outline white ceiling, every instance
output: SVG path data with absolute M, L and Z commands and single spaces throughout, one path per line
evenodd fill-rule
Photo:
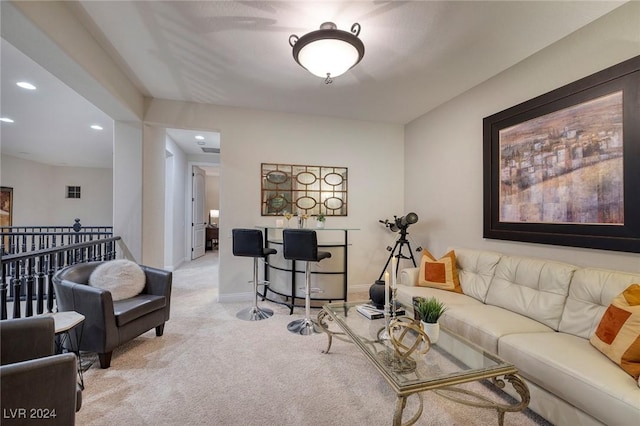
M 314 114 L 404 124 L 502 71 L 623 4 L 619 1 L 513 1 L 296 1 L 83 1 L 69 4 L 86 26 L 145 96 L 151 97 L 288 112 Z M 28 68 L 17 54 L 5 54 L 9 49 L 2 43 L 2 115 L 12 110 L 34 113 L 19 133 L 12 133 L 18 126 L 2 123 L 2 150 L 16 155 L 18 149 L 31 150 L 27 142 L 33 139 L 58 147 L 57 143 L 74 142 L 86 150 L 89 136 L 67 132 L 84 126 L 91 108 L 78 96 L 51 91 L 41 91 L 36 105 L 23 103 L 33 99 L 32 94 L 15 96 L 9 79 L 20 78 L 16 73 L 20 66 Z M 366 49 L 364 58 L 356 67 L 327 85 L 294 62 L 288 40 L 291 34 L 301 35 L 317 29 L 323 21 L 334 21 L 340 29 L 348 30 L 355 21 L 363 27 L 360 34 Z M 63 146 L 66 161 L 81 148 Z M 193 132 L 182 142 L 193 148 Z M 108 156 L 102 152 L 97 157 L 103 160 Z
M 63 166 L 77 166 L 111 168 L 112 162 L 113 120 L 3 39 L 0 44 L 1 84 L 1 97 L 0 116 L 13 119 L 14 123 L 1 122 L 1 148 L 3 154 L 48 164 Z M 36 86 L 36 90 L 25 90 L 15 84 L 20 81 L 27 81 Z M 94 124 L 102 125 L 103 130 L 97 131 L 89 127 Z

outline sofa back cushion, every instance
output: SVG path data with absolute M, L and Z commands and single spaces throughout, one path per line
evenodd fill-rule
M 480 301 L 484 302 L 497 265 L 502 255 L 498 253 L 487 251 L 481 251 L 459 248 L 454 248 L 458 269 L 458 276 L 463 293 Z
M 584 268 L 576 271 L 573 277 L 565 307 L 559 327 L 559 331 L 575 335 L 587 339 L 594 333 L 604 313 L 615 297 L 621 293 L 631 284 L 640 282 L 640 274 L 636 274 L 593 268 Z
M 528 317 L 557 330 L 563 313 L 565 303 L 569 290 L 569 286 L 576 267 L 568 264 L 538 259 L 508 256 L 502 256 L 496 268 L 494 277 L 490 284 L 485 303 L 501 307 Z

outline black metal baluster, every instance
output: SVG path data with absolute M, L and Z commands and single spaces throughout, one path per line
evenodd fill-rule
M 13 318 L 21 318 L 21 293 L 22 281 L 20 275 L 20 263 L 22 262 L 17 262 L 12 269 L 14 273 L 11 280 L 13 288 Z
M 102 250 L 104 246 L 104 243 L 101 243 L 96 246 L 95 254 L 94 252 L 95 257 L 94 260 L 96 261 L 103 260 L 102 255 Z
M 46 266 L 46 256 L 40 256 L 39 258 L 36 276 L 37 294 L 37 302 L 36 304 L 37 314 L 42 314 L 44 311 L 44 286 Z
M 25 316 L 29 317 L 33 316 L 33 294 L 34 286 L 33 263 L 34 259 L 29 257 L 26 261 L 26 264 L 22 263 L 25 267 L 25 272 L 23 275 L 24 279 L 24 283 L 26 287 L 25 312 Z
M 55 263 L 56 255 L 57 254 L 53 253 L 48 255 L 48 265 L 49 267 L 47 271 L 47 312 L 51 313 L 53 310 L 53 283 L 52 279 L 55 272 Z

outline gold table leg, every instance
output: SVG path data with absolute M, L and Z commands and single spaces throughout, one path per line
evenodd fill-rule
M 419 403 L 418 408 L 416 412 L 406 423 L 402 424 L 402 417 L 403 411 L 406 406 L 406 400 L 411 395 L 406 395 L 402 396 L 398 395 L 396 402 L 396 408 L 394 413 L 393 422 L 393 426 L 409 426 L 415 424 L 420 417 L 423 411 L 423 396 L 419 393 L 415 393 L 418 399 Z
M 523 411 L 528 405 L 530 401 L 530 394 L 527 386 L 521 378 L 516 374 L 508 374 L 502 377 L 495 377 L 490 380 L 499 388 L 503 389 L 506 385 L 505 381 L 509 382 L 520 397 L 521 401 L 511 405 L 499 403 L 485 396 L 469 390 L 453 387 L 447 387 L 433 390 L 436 394 L 453 401 L 466 405 L 481 408 L 496 409 L 498 416 L 498 424 L 501 426 L 504 424 L 504 416 L 506 412 L 516 412 Z M 476 399 L 474 400 L 447 394 L 447 392 L 465 395 Z
M 322 351 L 322 353 L 328 354 L 330 350 L 334 336 L 338 339 L 346 342 L 353 343 L 349 338 L 343 336 L 347 335 L 343 332 L 330 331 L 328 321 L 333 321 L 333 319 L 328 312 L 323 309 L 317 314 L 317 324 L 322 332 L 326 333 L 328 338 L 328 344 L 326 350 Z

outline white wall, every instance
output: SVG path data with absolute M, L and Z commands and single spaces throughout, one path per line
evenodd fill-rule
M 111 169 L 52 166 L 2 154 L 1 178 L 2 186 L 13 187 L 13 226 L 48 225 L 73 226 L 75 218 L 79 218 L 84 226 L 104 226 L 113 224 L 113 214 L 112 203 L 113 197 Z M 81 199 L 66 199 L 66 186 L 81 186 Z
M 142 264 L 160 268 L 164 266 L 164 245 L 165 203 L 164 199 L 165 193 L 165 178 L 166 128 L 143 125 L 142 162 Z
M 415 210 L 420 217 L 420 222 L 410 228 L 415 239 L 440 257 L 450 245 L 555 259 L 581 266 L 591 266 L 640 272 L 640 263 L 636 254 L 484 239 L 482 235 L 483 215 L 483 191 L 482 124 L 485 117 L 640 54 L 640 2 L 627 4 L 491 79 L 406 125 L 405 166 L 405 190 L 406 210 Z
M 113 212 L 114 234 L 122 238 L 119 245 L 125 257 L 138 262 L 142 260 L 142 127 L 141 123 L 114 121 L 114 158 L 113 185 L 114 191 Z
M 171 153 L 171 159 L 172 169 L 167 171 L 166 181 L 169 186 L 164 193 L 172 199 L 170 203 L 165 203 L 168 209 L 167 214 L 171 216 L 170 220 L 166 220 L 166 227 L 165 231 L 170 237 L 171 245 L 165 248 L 165 269 L 174 270 L 182 263 L 188 259 L 186 257 L 187 249 L 186 245 L 188 228 L 186 226 L 186 200 L 185 193 L 187 186 L 187 178 L 188 174 L 186 157 L 183 151 L 176 145 L 174 141 L 167 137 L 166 144 L 166 150 Z
M 395 236 L 383 228 L 377 221 L 396 214 L 403 215 L 403 126 L 314 116 L 268 112 L 237 108 L 162 100 L 151 100 L 145 120 L 146 125 L 217 131 L 221 132 L 222 149 L 220 163 L 220 300 L 233 300 L 237 294 L 247 294 L 251 288 L 247 281 L 251 274 L 247 259 L 233 257 L 231 250 L 231 228 L 275 224 L 275 217 L 261 217 L 260 204 L 260 166 L 261 162 L 320 165 L 348 166 L 349 204 L 347 217 L 327 219 L 327 226 L 360 228 L 352 233 L 349 267 L 349 286 L 366 288 L 377 279 L 388 254 L 385 247 L 394 241 Z M 145 198 L 148 186 L 154 184 L 145 179 Z M 165 162 L 163 157 L 157 161 Z

